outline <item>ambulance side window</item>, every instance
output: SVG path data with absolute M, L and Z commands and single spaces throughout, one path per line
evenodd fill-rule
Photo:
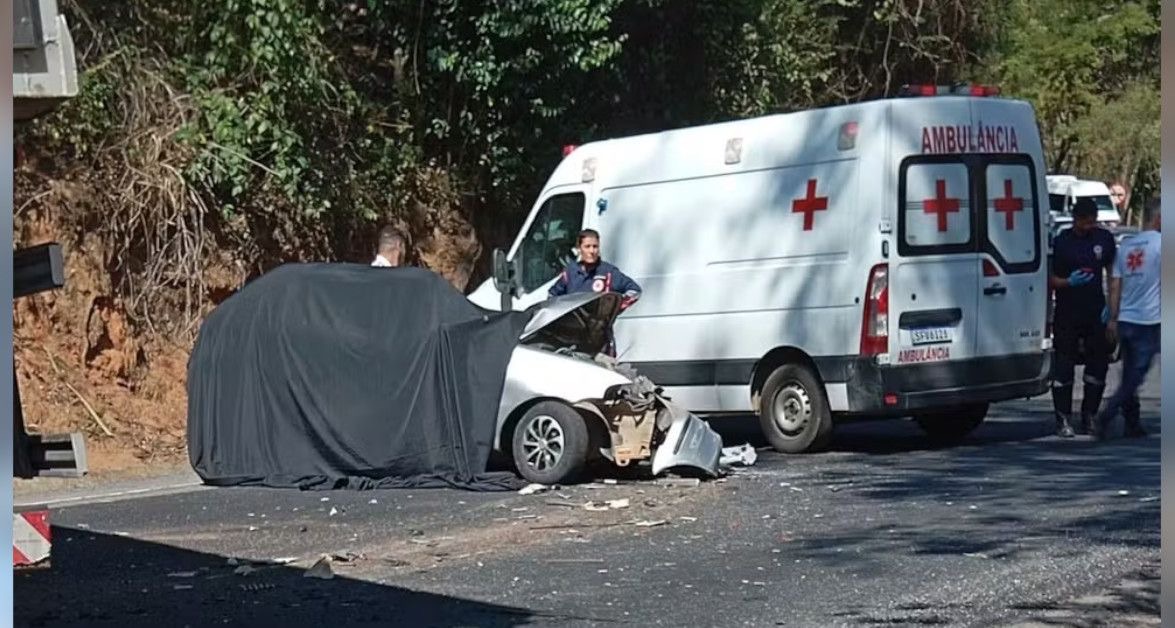
M 902 164 L 899 185 L 899 254 L 904 256 L 917 255 L 932 255 L 973 252 L 975 248 L 974 209 L 971 178 L 968 166 L 960 160 L 946 156 L 910 158 Z
M 576 237 L 581 227 L 586 196 L 581 191 L 553 196 L 546 200 L 540 208 L 516 253 L 521 262 L 521 285 L 527 293 L 532 292 L 556 276 L 574 256 L 573 251 Z

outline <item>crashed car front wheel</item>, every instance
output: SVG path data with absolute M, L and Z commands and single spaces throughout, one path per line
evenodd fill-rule
M 579 478 L 586 465 L 589 448 L 589 436 L 584 417 L 574 408 L 556 401 L 545 401 L 537 404 L 526 412 L 514 429 L 512 441 L 512 452 L 516 469 L 523 478 L 531 482 L 543 484 L 569 483 Z

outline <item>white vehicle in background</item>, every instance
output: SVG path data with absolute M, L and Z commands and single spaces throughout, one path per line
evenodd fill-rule
M 1050 233 L 1053 237 L 1072 223 L 1072 209 L 1077 199 L 1085 197 L 1092 199 L 1098 208 L 1097 220 L 1100 226 L 1113 231 L 1121 221 L 1121 216 L 1113 204 L 1108 186 L 1100 181 L 1080 179 L 1073 175 L 1054 175 L 1046 175 L 1046 181 L 1049 197 L 1050 221 Z
M 600 231 L 602 255 L 643 286 L 642 299 L 614 321 L 618 358 L 662 387 L 673 400 L 698 415 L 757 414 L 766 439 L 781 452 L 804 452 L 824 447 L 838 418 L 912 417 L 930 436 L 953 441 L 981 424 L 991 403 L 1036 396 L 1046 391 L 1049 360 L 1046 326 L 1046 168 L 1035 115 L 1030 103 L 994 97 L 999 91 L 985 86 L 908 86 L 899 97 L 600 141 L 570 148 L 541 190 L 509 251 L 495 251 L 496 275 L 468 296 L 481 307 L 523 309 L 544 301 L 575 246 L 576 232 L 585 227 Z

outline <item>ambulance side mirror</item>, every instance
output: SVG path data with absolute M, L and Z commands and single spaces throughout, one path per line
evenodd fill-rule
M 503 311 L 512 310 L 511 299 L 522 296 L 517 280 L 521 270 L 519 260 L 515 259 L 512 263 L 507 260 L 506 252 L 502 249 L 495 248 L 492 255 L 493 273 L 493 280 L 495 288 L 502 296 Z

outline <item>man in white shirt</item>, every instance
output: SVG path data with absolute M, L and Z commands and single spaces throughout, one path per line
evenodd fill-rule
M 371 263 L 372 267 L 397 267 L 403 265 L 406 248 L 404 237 L 392 226 L 386 226 L 379 231 L 376 258 Z
M 1159 199 L 1155 199 L 1144 208 L 1144 230 L 1122 242 L 1113 268 L 1110 289 L 1108 336 L 1119 339 L 1122 368 L 1122 379 L 1117 391 L 1106 403 L 1095 424 L 1095 435 L 1099 440 L 1105 438 L 1109 423 L 1121 412 L 1125 423 L 1124 433 L 1128 437 L 1142 437 L 1148 435 L 1141 425 L 1140 404 L 1137 392 L 1148 372 L 1154 357 L 1160 350 L 1161 296 L 1160 268 L 1161 236 L 1161 215 Z

